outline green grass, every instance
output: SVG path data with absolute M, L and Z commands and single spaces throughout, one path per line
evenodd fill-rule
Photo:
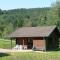
M 25 52 L 13 53 L 4 53 L 6 54 L 2 53 L 0 55 L 0 60 L 60 60 L 60 51 L 56 52 L 55 50 L 55 52 L 45 53 L 32 52 Z
M 32 52 L 24 52 L 12 53 L 0 53 L 0 60 L 60 60 L 60 51 L 51 51 L 48 53 L 49 52 L 45 53 L 39 53 L 34 51 Z M 11 40 L 1 39 L 0 40 L 0 48 L 11 48 Z M 13 41 L 13 47 L 15 45 L 15 41 L 13 39 L 12 43 Z
M 11 40 L 4 39 L 0 39 L 0 48 L 7 48 L 7 49 L 11 48 Z M 15 46 L 15 42 L 16 41 L 12 40 L 12 46 Z

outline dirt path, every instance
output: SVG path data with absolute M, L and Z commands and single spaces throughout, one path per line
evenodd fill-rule
M 4 49 L 0 48 L 0 52 L 2 53 L 9 52 L 32 52 L 32 50 L 21 50 L 9 49 Z
M 39 51 L 27 50 L 21 50 L 9 49 L 4 49 L 0 48 L 0 53 L 4 53 L 13 52 L 34 52 L 45 53 L 50 53 L 48 52 Z

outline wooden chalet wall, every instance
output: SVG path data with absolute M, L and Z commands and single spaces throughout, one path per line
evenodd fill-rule
M 33 38 L 33 46 L 38 50 L 45 50 L 46 48 L 44 47 L 46 47 L 44 38 L 40 37 L 36 38 Z
M 46 38 L 46 50 L 53 50 L 59 48 L 59 35 L 57 29 L 55 29 L 50 36 Z

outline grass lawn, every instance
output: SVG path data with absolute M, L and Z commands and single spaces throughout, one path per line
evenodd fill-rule
M 13 53 L 7 53 L 3 54 L 5 53 L 0 53 L 0 60 L 60 60 L 60 51 L 56 52 L 55 50 L 55 52 L 45 53 L 33 52 L 23 52 L 15 53 L 17 52 Z
M 4 39 L 0 39 L 0 48 L 7 48 L 7 49 L 11 48 L 11 40 Z M 12 46 L 15 46 L 15 42 L 16 41 L 12 40 Z

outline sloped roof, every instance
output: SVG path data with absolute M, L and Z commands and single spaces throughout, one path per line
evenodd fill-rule
M 56 27 L 57 26 L 42 26 L 38 27 L 24 27 L 20 28 L 13 32 L 7 37 L 9 37 L 13 38 L 14 37 L 46 37 L 50 35 Z

